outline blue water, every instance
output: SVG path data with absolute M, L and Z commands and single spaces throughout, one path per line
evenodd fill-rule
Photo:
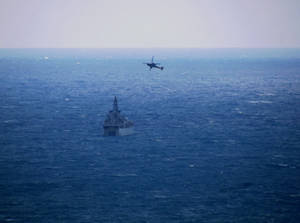
M 0 57 L 0 222 L 52 223 L 63 222 L 156 222 L 290 222 L 299 223 L 300 216 L 300 49 L 247 50 L 243 49 L 207 49 L 203 50 L 179 49 L 134 49 L 108 49 L 102 50 L 70 49 L 66 50 L 52 49 L 1 49 Z M 135 135 L 123 137 L 103 137 L 102 125 L 106 114 L 112 107 L 114 95 L 118 97 L 119 107 L 126 116 L 135 123 Z M 141 63 L 149 61 L 153 54 L 166 70 L 150 70 Z

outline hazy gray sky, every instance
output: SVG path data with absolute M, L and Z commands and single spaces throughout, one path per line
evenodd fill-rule
M 64 47 L 189 47 L 300 47 L 300 0 L 0 0 L 0 48 L 28 48 L 41 47 L 46 48 L 53 47 L 57 48 Z

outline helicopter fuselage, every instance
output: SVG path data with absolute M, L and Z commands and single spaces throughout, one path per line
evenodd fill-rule
M 146 63 L 148 67 L 149 65 L 150 70 L 153 68 L 157 68 L 163 70 L 163 66 L 159 66 L 155 63 Z

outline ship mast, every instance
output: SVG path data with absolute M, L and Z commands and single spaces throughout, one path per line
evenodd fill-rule
M 116 96 L 115 95 L 113 106 L 113 111 L 115 112 L 119 112 L 117 100 Z

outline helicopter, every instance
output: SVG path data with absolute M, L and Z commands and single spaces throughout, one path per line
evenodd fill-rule
M 145 64 L 148 66 L 149 66 L 151 72 L 152 67 L 153 68 L 157 68 L 161 70 L 165 69 L 164 68 L 163 66 L 157 66 L 161 64 L 159 63 L 155 63 L 153 62 L 154 58 L 154 56 L 152 56 L 151 63 L 142 63 Z

